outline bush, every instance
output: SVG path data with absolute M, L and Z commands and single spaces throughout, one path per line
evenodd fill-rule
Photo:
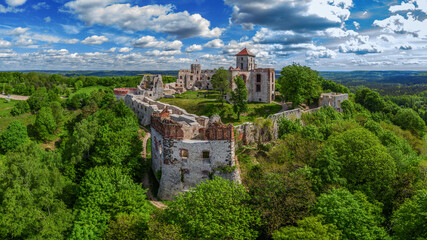
M 14 107 L 11 111 L 11 115 L 13 116 L 17 116 L 25 113 L 30 112 L 30 107 L 27 101 L 19 101 Z

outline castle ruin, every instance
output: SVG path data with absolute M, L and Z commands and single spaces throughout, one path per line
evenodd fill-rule
M 233 80 L 236 76 L 240 76 L 246 84 L 248 92 L 248 102 L 254 102 L 269 103 L 273 102 L 275 97 L 274 93 L 275 89 L 275 72 L 274 68 L 257 68 L 257 64 L 255 62 L 255 55 L 245 48 L 236 55 L 236 68 L 231 67 L 228 69 L 230 78 L 229 78 L 231 89 L 234 90 L 236 86 Z M 216 70 L 202 70 L 200 64 L 192 64 L 190 70 L 180 70 L 178 73 L 178 77 L 174 87 L 183 93 L 187 90 L 212 90 L 213 88 L 211 82 L 212 77 L 216 72 Z
M 163 84 L 162 75 L 145 75 L 136 89 L 132 88 L 115 89 L 116 98 L 122 98 L 125 93 L 124 102 L 137 116 L 141 124 L 151 126 L 151 140 L 152 168 L 159 183 L 158 197 L 163 200 L 173 200 L 176 195 L 198 185 L 201 181 L 217 176 L 237 182 L 241 182 L 238 164 L 235 154 L 235 142 L 241 142 L 248 144 L 276 139 L 278 135 L 278 124 L 281 118 L 300 118 L 302 113 L 316 111 L 324 106 L 330 106 L 341 112 L 341 102 L 348 99 L 348 94 L 325 93 L 320 96 L 318 109 L 303 110 L 299 108 L 274 114 L 268 117 L 274 124 L 268 135 L 253 123 L 246 123 L 239 126 L 227 125 L 222 124 L 218 116 L 207 117 L 194 115 L 179 107 L 163 103 L 156 100 L 162 97 L 191 90 L 203 89 L 208 90 L 212 89 L 210 81 L 216 70 L 201 70 L 200 64 L 193 64 L 190 70 L 180 70 L 176 83 Z M 236 68 L 230 68 L 230 81 L 236 76 L 241 76 L 247 85 L 249 96 L 248 101 L 255 102 L 270 102 L 274 101 L 275 81 L 275 73 L 273 68 L 258 69 L 255 63 L 255 56 L 245 49 L 236 55 Z M 230 85 L 235 88 L 232 81 Z

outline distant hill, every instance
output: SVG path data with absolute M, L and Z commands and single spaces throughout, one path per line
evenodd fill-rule
M 153 71 L 149 70 L 145 71 L 59 71 L 51 70 L 53 71 L 37 70 L 33 70 L 31 71 L 20 71 L 25 73 L 30 72 L 37 72 L 49 74 L 57 74 L 69 77 L 74 76 L 78 76 L 82 75 L 86 76 L 107 77 L 131 76 L 136 76 L 144 74 L 154 74 L 169 75 L 176 76 L 179 72 L 174 70 L 157 71 Z
M 427 84 L 427 71 L 423 72 L 415 71 L 363 71 L 341 72 L 323 71 L 318 74 L 326 79 L 330 79 L 336 82 L 344 84 L 355 83 L 360 84 L 372 82 L 379 83 L 392 83 L 407 84 L 411 85 L 416 84 Z M 148 70 L 144 71 L 32 71 L 34 72 L 38 72 L 50 74 L 57 74 L 67 76 L 76 76 L 83 75 L 88 76 L 107 77 L 130 76 L 136 76 L 147 73 L 177 76 L 178 72 L 177 70 L 165 70 L 161 71 L 155 70 Z M 280 71 L 276 71 L 276 78 L 280 77 Z M 24 72 L 32 72 L 30 71 L 21 71 Z

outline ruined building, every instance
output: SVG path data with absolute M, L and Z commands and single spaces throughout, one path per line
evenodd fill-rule
M 159 198 L 165 200 L 172 200 L 178 193 L 189 190 L 197 186 L 201 181 L 212 178 L 215 175 L 227 179 L 240 182 L 240 176 L 236 165 L 234 151 L 234 131 L 232 125 L 225 125 L 221 123 L 219 117 L 212 117 L 208 122 L 206 118 L 191 119 L 171 114 L 168 109 L 164 109 L 161 113 L 155 113 L 151 116 L 152 166 L 153 170 L 158 178 L 160 185 L 158 195 Z
M 236 55 L 236 68 L 231 67 L 229 68 L 231 87 L 233 89 L 237 87 L 232 80 L 237 76 L 239 76 L 245 81 L 248 91 L 248 102 L 255 102 L 270 103 L 274 101 L 275 85 L 275 72 L 274 68 L 258 68 L 255 62 L 255 55 L 253 54 L 245 48 Z M 216 70 L 202 70 L 200 64 L 192 64 L 190 70 L 179 70 L 177 81 L 175 87 L 180 89 L 181 91 L 202 89 L 205 90 L 212 90 L 212 85 L 210 81 Z
M 234 150 L 234 128 L 231 124 L 227 125 L 222 124 L 220 118 L 214 116 L 209 119 L 208 117 L 190 114 L 181 108 L 156 101 L 149 97 L 159 96 L 157 92 L 158 88 L 153 85 L 144 85 L 145 81 L 144 79 L 138 87 L 138 91 L 134 94 L 128 94 L 125 98 L 125 102 L 136 114 L 142 125 L 151 125 L 152 168 L 159 181 L 159 188 L 158 197 L 163 200 L 173 200 L 175 195 L 194 187 L 202 181 L 217 176 L 235 181 L 240 182 L 240 176 L 235 157 Z

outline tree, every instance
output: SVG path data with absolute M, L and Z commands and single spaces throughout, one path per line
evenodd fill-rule
M 64 239 L 66 234 L 72 225 L 73 217 L 72 210 L 67 208 L 65 200 L 67 196 L 66 190 L 73 185 L 63 177 L 57 167 L 57 165 L 60 161 L 60 155 L 54 152 L 46 152 L 38 148 L 33 142 L 29 144 L 22 145 L 14 152 L 9 152 L 4 160 L 0 159 L 0 239 Z
M 7 129 L 0 133 L 0 152 L 1 154 L 5 154 L 6 152 L 15 150 L 17 147 L 25 142 L 28 136 L 27 132 L 27 128 L 19 121 L 17 120 L 13 120 L 9 125 Z
M 360 190 L 370 197 L 382 201 L 391 200 L 388 195 L 391 191 L 391 185 L 396 176 L 396 165 L 392 157 L 388 154 L 387 150 L 373 133 L 366 129 L 362 128 L 356 128 L 328 138 L 327 144 L 334 148 L 338 155 L 337 160 L 341 167 L 335 169 L 340 171 L 339 176 L 346 179 L 346 187 L 351 190 Z
M 394 235 L 395 239 L 402 240 L 408 240 L 427 239 L 427 230 L 426 226 L 427 220 L 427 190 L 425 189 L 420 191 L 411 199 L 407 199 L 393 215 L 392 220 L 392 228 Z
M 57 125 L 54 119 L 51 108 L 47 107 L 44 107 L 40 109 L 38 113 L 34 124 L 34 128 L 37 134 L 39 139 L 42 140 L 46 141 L 51 138 L 52 135 L 56 129 Z
M 298 227 L 292 226 L 285 227 L 273 233 L 273 240 L 337 240 L 341 239 L 341 231 L 337 229 L 337 227 L 333 224 L 322 224 L 322 218 L 318 216 L 316 217 L 310 216 L 312 217 L 307 217 L 297 222 Z
M 342 231 L 342 239 L 347 240 L 360 240 L 383 239 L 388 239 L 388 236 L 386 232 L 380 225 L 383 221 L 381 214 L 381 204 L 377 202 L 371 203 L 368 201 L 366 196 L 362 193 L 357 191 L 353 194 L 345 189 L 334 189 L 326 193 L 322 194 L 317 200 L 312 211 L 316 214 L 322 215 L 324 218 L 324 222 L 328 224 L 335 224 L 338 229 Z
M 114 220 L 110 220 L 109 226 L 106 232 L 106 236 L 102 239 L 109 240 L 144 240 L 145 232 L 147 228 L 147 220 L 136 214 L 131 214 L 119 213 Z
M 79 196 L 74 208 L 76 212 L 76 217 L 70 238 L 71 240 L 84 239 L 101 239 L 107 231 L 110 220 L 115 219 L 118 224 L 117 219 L 121 218 L 125 223 L 130 224 L 129 235 L 132 231 L 132 225 L 136 224 L 142 228 L 146 228 L 148 219 L 152 211 L 152 207 L 146 198 L 146 191 L 138 184 L 134 183 L 132 179 L 121 171 L 119 168 L 102 166 L 92 168 L 87 171 L 80 184 Z M 136 216 L 136 218 L 126 217 L 125 221 L 123 214 Z M 112 224 L 110 231 L 119 230 Z M 115 231 L 114 235 L 122 233 Z
M 83 82 L 80 80 L 79 80 L 74 83 L 74 87 L 75 91 L 76 91 L 80 90 L 83 86 Z
M 220 100 L 223 105 L 224 99 L 224 95 L 228 93 L 230 91 L 229 72 L 229 71 L 221 67 L 221 68 L 218 69 L 212 77 L 211 79 L 211 83 L 213 87 L 215 90 L 220 92 L 219 100 Z
M 356 92 L 355 101 L 355 102 L 360 104 L 369 110 L 373 112 L 379 112 L 383 110 L 385 106 L 385 102 L 379 94 L 378 92 L 373 91 L 368 88 L 364 88 Z
M 32 111 L 35 112 L 42 108 L 43 107 L 47 107 L 49 104 L 49 96 L 45 87 L 41 87 L 43 88 L 39 88 L 35 93 L 33 93 L 27 101 Z
M 251 209 L 248 203 L 250 197 L 243 186 L 235 182 L 217 177 L 213 179 L 199 184 L 196 189 L 178 196 L 176 198 L 165 211 L 166 216 L 170 223 L 180 225 L 185 236 L 189 239 L 255 239 L 257 235 L 256 227 L 260 225 L 260 218 L 257 212 Z
M 410 131 L 414 134 L 420 137 L 424 136 L 424 132 L 426 128 L 426 125 L 424 121 L 414 110 L 407 108 L 405 109 L 400 109 L 397 113 L 394 119 L 394 123 L 402 128 Z
M 264 225 L 264 230 L 267 236 L 271 236 L 272 233 L 281 227 L 294 224 L 299 220 L 309 215 L 310 206 L 314 203 L 315 197 L 314 193 L 310 190 L 310 182 L 306 180 L 304 175 L 300 172 L 295 172 L 291 173 L 287 172 L 282 174 L 276 173 L 271 173 L 262 178 L 257 180 L 254 185 L 250 185 L 250 194 L 252 197 L 252 203 L 257 210 L 261 213 Z
M 281 76 L 278 80 L 280 87 L 279 92 L 285 96 L 288 101 L 292 101 L 294 107 L 295 107 L 304 102 L 311 103 L 320 96 L 321 88 L 318 73 L 310 68 L 294 63 L 295 64 L 284 67 L 281 72 Z
M 53 101 L 55 102 L 51 102 L 50 107 L 52 109 L 52 113 L 55 121 L 57 125 L 58 125 L 64 121 L 64 110 L 61 105 L 58 101 Z
M 248 102 L 247 104 L 248 93 L 245 82 L 243 80 L 240 76 L 237 76 L 234 80 L 236 84 L 236 88 L 233 90 L 231 100 L 233 107 L 234 112 L 238 115 L 238 120 L 240 120 L 240 114 L 248 111 Z
M 150 218 L 148 222 L 148 230 L 146 231 L 147 239 L 150 240 L 182 240 L 185 238 L 183 238 L 181 233 L 181 229 L 177 224 L 173 224 L 167 223 L 167 221 L 162 213 L 157 213 L 154 217 Z
M 17 116 L 24 113 L 30 112 L 30 107 L 27 102 L 28 101 L 19 101 L 14 107 L 11 111 L 11 115 L 13 116 Z

